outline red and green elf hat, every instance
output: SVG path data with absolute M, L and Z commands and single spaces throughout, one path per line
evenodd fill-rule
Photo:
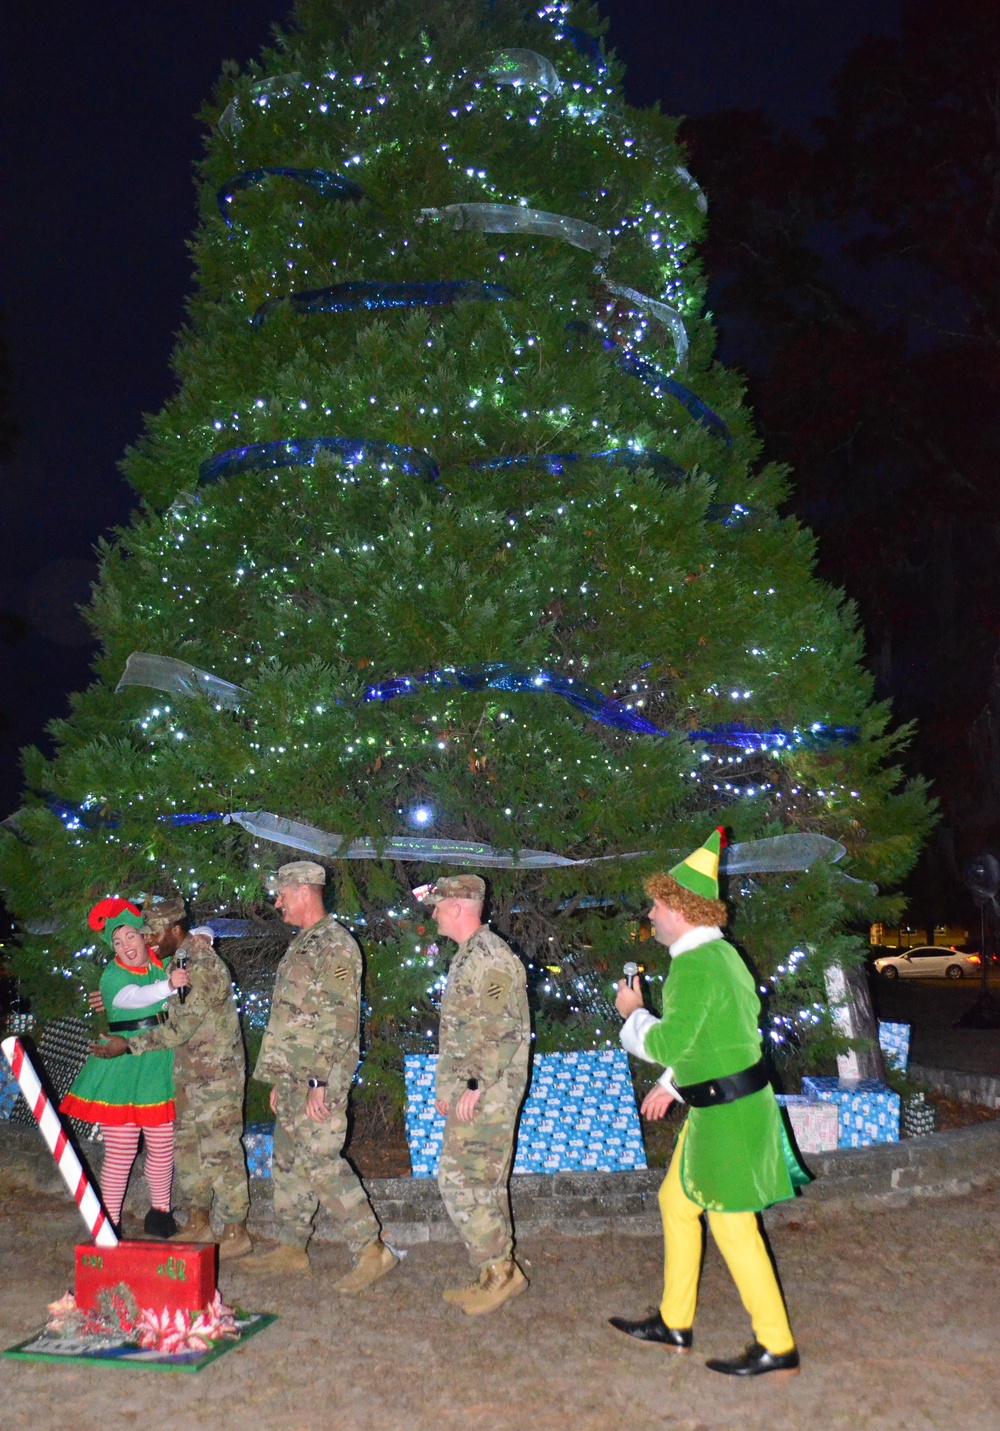
M 684 888 L 706 899 L 719 900 L 718 874 L 720 854 L 726 843 L 724 827 L 717 827 L 704 844 L 668 871 L 669 875 Z
M 124 924 L 139 929 L 143 927 L 143 918 L 140 909 L 130 901 L 117 897 L 108 897 L 98 902 L 91 910 L 88 919 L 90 928 L 99 933 L 100 937 L 108 946 L 113 948 L 113 932 Z

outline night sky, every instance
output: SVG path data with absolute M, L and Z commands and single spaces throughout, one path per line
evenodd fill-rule
M 5 135 L 0 309 L 12 373 L 14 416 L 22 432 L 11 457 L 1 465 L 0 522 L 5 538 L 0 591 L 0 819 L 18 804 L 18 748 L 44 740 L 45 722 L 67 711 L 67 693 L 88 683 L 92 647 L 73 605 L 84 600 L 95 570 L 94 543 L 127 518 L 133 501 L 116 464 L 140 431 L 142 414 L 160 407 L 173 385 L 167 362 L 191 281 L 186 245 L 196 217 L 191 165 L 201 152 L 201 127 L 193 116 L 210 94 L 223 60 L 253 58 L 285 11 L 281 0 L 203 0 L 198 6 L 106 0 L 101 5 L 57 4 L 16 7 L 7 17 L 2 103 Z M 628 98 L 643 106 L 658 99 L 667 113 L 699 115 L 721 108 L 763 107 L 777 122 L 808 138 L 812 119 L 830 109 L 830 80 L 864 33 L 894 30 L 901 6 L 894 0 L 735 0 L 604 0 L 611 23 L 609 42 L 629 65 Z

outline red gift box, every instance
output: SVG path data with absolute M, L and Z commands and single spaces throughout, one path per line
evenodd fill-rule
M 210 1305 L 216 1293 L 217 1248 L 215 1244 L 198 1244 L 122 1241 L 116 1247 L 108 1248 L 87 1244 L 76 1245 L 75 1294 L 78 1307 L 84 1310 L 92 1309 L 99 1293 L 124 1282 L 134 1296 L 140 1309 L 198 1312 Z

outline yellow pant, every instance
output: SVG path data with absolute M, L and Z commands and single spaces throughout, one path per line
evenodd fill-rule
M 756 1340 L 772 1353 L 779 1355 L 793 1349 L 794 1342 L 781 1292 L 755 1212 L 707 1212 L 711 1232 L 731 1274 L 751 1322 Z M 659 1197 L 665 1244 L 664 1292 L 660 1312 L 667 1327 L 685 1330 L 692 1326 L 696 1308 L 703 1247 L 702 1209 L 685 1194 L 681 1178 L 681 1161 L 685 1129 L 681 1131 L 666 1178 L 661 1186 Z

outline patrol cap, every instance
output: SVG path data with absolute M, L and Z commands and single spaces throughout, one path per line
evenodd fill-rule
M 413 890 L 413 895 L 417 902 L 432 906 L 444 899 L 455 898 L 482 902 L 485 898 L 486 888 L 484 880 L 479 876 L 467 874 L 442 877 L 430 884 L 418 887 Z
M 315 862 L 302 860 L 287 863 L 279 868 L 276 874 L 269 878 L 269 888 L 276 894 L 281 888 L 291 885 L 307 885 L 326 886 L 327 872 L 323 866 Z
M 147 901 L 142 910 L 144 926 L 151 932 L 159 932 L 175 924 L 184 922 L 187 916 L 186 908 L 183 900 L 179 898 Z

